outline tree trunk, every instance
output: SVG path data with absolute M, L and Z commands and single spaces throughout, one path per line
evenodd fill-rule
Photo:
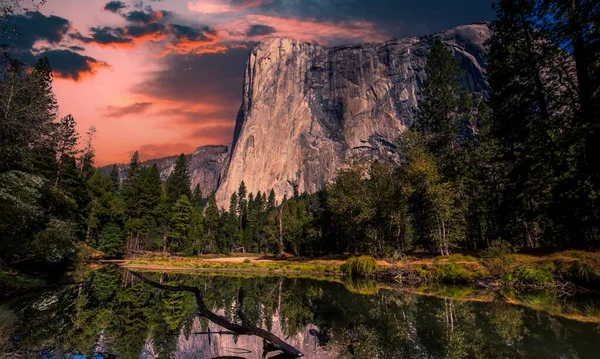
M 242 325 L 230 322 L 224 317 L 210 311 L 206 306 L 203 300 L 203 295 L 199 288 L 186 286 L 173 286 L 163 285 L 146 278 L 135 272 L 130 273 L 147 284 L 159 289 L 178 292 L 185 291 L 193 293 L 195 296 L 198 309 L 197 311 L 198 315 L 206 318 L 212 322 L 228 330 L 241 335 L 255 335 L 271 343 L 274 347 L 295 358 L 302 357 L 302 353 L 273 334 L 261 328 L 256 327 L 255 325 L 244 320 Z

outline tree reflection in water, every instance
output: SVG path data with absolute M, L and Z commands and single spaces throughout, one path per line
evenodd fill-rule
M 562 299 L 543 293 L 528 294 L 524 299 L 532 309 L 513 305 L 501 300 L 490 303 L 439 298 L 391 290 L 380 290 L 372 283 L 344 283 L 272 276 L 249 278 L 203 274 L 194 275 L 145 273 L 148 278 L 163 285 L 199 287 L 207 308 L 235 323 L 250 322 L 272 333 L 303 352 L 307 358 L 526 358 L 533 357 L 556 358 L 595 358 L 600 349 L 600 307 L 594 298 L 565 303 Z M 196 316 L 197 307 L 194 295 L 184 292 L 165 291 L 151 286 L 127 272 L 114 267 L 107 267 L 90 273 L 84 284 L 64 287 L 16 299 L 0 308 L 0 357 L 35 357 L 44 352 L 59 357 L 66 357 L 68 353 L 83 353 L 89 355 L 96 353 L 109 353 L 119 358 L 208 358 L 219 357 L 262 358 L 265 343 L 259 337 L 237 334 Z M 271 351 L 266 357 L 277 357 L 279 351 Z M 560 316 L 547 313 L 559 314 L 556 308 L 561 304 Z

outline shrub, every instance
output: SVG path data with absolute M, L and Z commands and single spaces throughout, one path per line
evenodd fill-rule
M 246 264 L 252 263 L 251 262 L 251 260 L 250 259 L 246 259 L 242 262 Z
M 356 276 L 364 276 L 369 274 L 377 270 L 377 263 L 374 257 L 366 255 L 356 257 L 351 257 L 342 265 L 341 270 L 345 273 L 349 275 Z
M 514 263 L 514 258 L 510 255 L 513 253 L 513 249 L 510 243 L 500 240 L 498 240 L 491 243 L 490 247 L 483 251 L 482 257 L 484 266 L 486 267 L 491 275 L 497 278 L 503 277 L 508 274 L 513 263 Z

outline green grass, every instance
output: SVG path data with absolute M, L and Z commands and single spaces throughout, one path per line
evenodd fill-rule
M 479 273 L 468 267 L 464 265 L 456 263 L 448 263 L 446 264 L 439 264 L 434 266 L 434 277 L 439 281 L 443 283 L 450 284 L 469 284 L 474 282 L 476 278 L 480 277 Z
M 391 274 L 404 279 L 412 285 L 424 283 L 465 284 L 475 284 L 478 280 L 493 281 L 504 287 L 539 287 L 550 288 L 559 283 L 570 282 L 587 289 L 600 289 L 600 253 L 596 253 L 570 250 L 541 256 L 513 253 L 502 242 L 489 250 L 485 250 L 481 257 L 458 254 L 441 257 L 416 257 L 398 262 L 395 268 L 379 267 L 375 259 L 369 256 L 351 257 L 344 264 L 337 260 L 309 260 L 301 258 L 290 258 L 282 260 L 269 258 L 239 262 L 225 262 L 209 261 L 204 257 L 168 257 L 164 256 L 146 257 L 131 260 L 129 265 L 152 266 L 170 268 L 215 270 L 220 271 L 237 270 L 251 272 L 291 273 L 346 274 L 354 276 L 367 276 L 377 271 L 389 269 Z
M 526 265 L 517 267 L 504 278 L 505 282 L 513 285 L 522 286 L 550 287 L 555 284 L 555 277 L 550 267 L 545 266 L 535 267 Z
M 378 269 L 377 261 L 372 256 L 364 255 L 357 257 L 352 257 L 346 260 L 346 262 L 341 266 L 341 270 L 348 275 L 353 276 L 365 276 L 374 272 Z
M 242 270 L 246 271 L 299 272 L 316 273 L 339 274 L 341 271 L 340 266 L 335 264 L 326 264 L 310 262 L 266 261 L 255 261 L 245 260 L 242 262 L 222 262 L 204 261 L 193 258 L 148 257 L 141 259 L 133 259 L 128 264 L 132 266 L 152 266 L 168 268 L 196 269 L 217 270 Z
M 12 272 L 4 271 L 0 271 L 0 289 L 5 292 L 19 291 L 24 290 L 31 288 L 42 286 L 46 284 L 43 279 L 29 277 L 24 275 Z

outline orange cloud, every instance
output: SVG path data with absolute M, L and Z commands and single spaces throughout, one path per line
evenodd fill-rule
M 226 51 L 227 47 L 220 45 L 216 45 L 221 39 L 215 35 L 210 37 L 195 39 L 185 37 L 166 44 L 163 52 L 158 56 L 161 57 L 170 54 L 187 54 L 194 53 L 192 54 L 213 53 L 221 53 Z
M 220 1 L 216 0 L 199 0 L 201 1 L 189 2 L 188 5 L 188 9 L 191 11 L 207 14 L 214 14 L 232 12 L 239 11 L 269 3 L 273 0 L 253 0 L 238 4 L 233 4 L 229 1 L 224 3 Z

